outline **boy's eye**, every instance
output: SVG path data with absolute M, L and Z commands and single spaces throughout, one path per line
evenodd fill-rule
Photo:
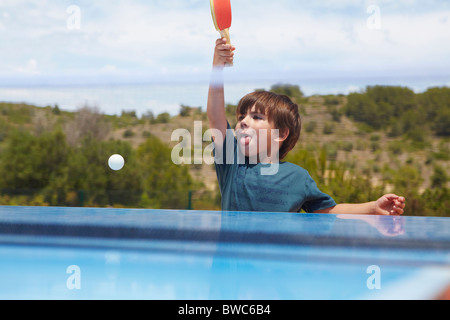
M 262 115 L 256 114 L 252 114 L 250 115 L 252 119 L 257 120 L 264 120 L 264 117 Z M 238 117 L 238 121 L 242 121 L 246 116 L 247 115 L 241 115 Z

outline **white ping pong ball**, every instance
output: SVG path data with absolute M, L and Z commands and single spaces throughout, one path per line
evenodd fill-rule
M 108 160 L 108 164 L 111 169 L 117 171 L 122 169 L 125 163 L 124 159 L 121 155 L 117 154 L 113 154 Z

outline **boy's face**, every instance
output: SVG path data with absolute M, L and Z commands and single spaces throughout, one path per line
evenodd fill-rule
M 257 112 L 255 106 L 253 106 L 246 115 L 239 115 L 237 120 L 238 120 L 235 130 L 238 144 L 241 151 L 246 157 L 254 157 L 258 156 L 258 162 L 264 162 L 269 161 L 273 151 L 274 153 L 278 152 L 279 144 L 272 139 L 277 136 L 278 130 L 274 126 L 273 122 L 269 121 L 268 117 L 264 114 Z

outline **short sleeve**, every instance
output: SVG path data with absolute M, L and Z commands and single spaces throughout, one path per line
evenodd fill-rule
M 332 197 L 327 194 L 323 193 L 317 186 L 316 182 L 312 178 L 309 174 L 305 182 L 305 194 L 306 192 L 305 200 L 302 206 L 302 209 L 310 213 L 315 212 L 315 211 L 332 207 L 336 205 L 336 203 Z

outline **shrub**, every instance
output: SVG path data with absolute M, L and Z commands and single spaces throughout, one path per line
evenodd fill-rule
M 126 138 L 130 138 L 134 136 L 135 135 L 133 131 L 131 129 L 128 129 L 123 133 L 123 137 Z
M 317 126 L 317 122 L 315 121 L 309 121 L 308 123 L 307 121 L 305 128 L 306 132 L 314 132 Z
M 333 123 L 327 122 L 326 122 L 323 129 L 323 134 L 330 134 L 334 133 L 335 129 L 335 127 Z

